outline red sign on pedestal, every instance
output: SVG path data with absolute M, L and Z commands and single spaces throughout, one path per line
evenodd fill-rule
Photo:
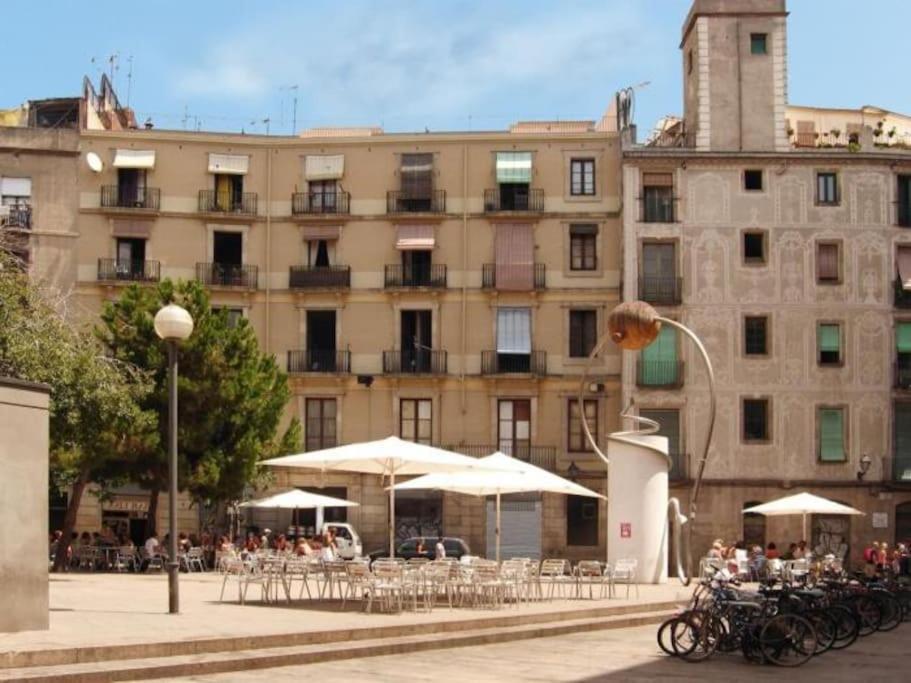
M 631 523 L 627 522 L 621 522 L 620 525 L 620 538 L 631 538 Z

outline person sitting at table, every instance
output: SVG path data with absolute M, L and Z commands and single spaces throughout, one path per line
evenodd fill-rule
M 298 540 L 294 551 L 296 556 L 301 557 L 310 557 L 314 555 L 314 550 L 307 538 L 301 536 Z
M 248 553 L 254 553 L 258 551 L 260 546 L 259 542 L 256 536 L 251 532 L 248 536 L 244 545 L 244 550 Z
M 276 551 L 282 553 L 286 552 L 289 549 L 287 539 L 285 534 L 279 534 L 276 539 L 273 546 Z
M 708 559 L 715 559 L 719 560 L 724 559 L 724 548 L 721 539 L 716 539 L 712 544 L 710 549 L 707 554 Z
M 777 548 L 776 544 L 774 542 L 770 542 L 767 546 L 766 550 L 765 555 L 766 560 L 776 559 L 780 559 L 780 553 Z
M 327 530 L 323 537 L 323 542 L 320 554 L 321 558 L 325 561 L 332 561 L 336 559 L 337 555 L 337 550 L 331 530 Z
M 793 551 L 792 555 L 794 560 L 805 559 L 809 559 L 809 554 L 807 548 L 807 544 L 805 540 L 801 540 Z

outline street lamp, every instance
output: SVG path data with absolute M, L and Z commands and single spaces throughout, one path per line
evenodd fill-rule
M 154 319 L 154 326 L 156 334 L 167 343 L 168 349 L 169 439 L 169 539 L 168 556 L 169 613 L 176 614 L 179 610 L 178 590 L 177 521 L 178 472 L 177 447 L 177 382 L 178 364 L 177 343 L 186 340 L 192 333 L 194 324 L 191 315 L 183 308 L 175 304 L 168 304 L 159 310 Z
M 694 343 L 704 364 L 708 379 L 709 393 L 709 408 L 706 438 L 696 474 L 690 499 L 689 517 L 686 528 L 686 578 L 683 584 L 688 585 L 692 577 L 692 535 L 697 509 L 697 502 L 713 435 L 716 412 L 715 380 L 713 369 L 705 347 L 693 331 L 676 321 L 659 315 L 650 304 L 640 301 L 620 303 L 611 313 L 608 320 L 608 333 L 600 338 L 591 352 L 581 380 L 578 401 L 583 430 L 595 453 L 609 466 L 609 460 L 598 446 L 590 430 L 585 414 L 583 404 L 588 375 L 594 360 L 610 340 L 624 350 L 640 350 L 655 341 L 663 323 L 681 332 Z M 681 517 L 676 502 L 673 498 L 671 503 L 679 527 Z M 680 543 L 676 543 L 678 570 L 682 568 L 680 558 Z M 651 431 L 658 430 L 656 425 Z
M 871 457 L 867 454 L 863 454 L 863 455 L 859 463 L 859 470 L 857 473 L 857 480 L 859 481 L 863 480 L 863 479 L 871 467 L 872 461 Z

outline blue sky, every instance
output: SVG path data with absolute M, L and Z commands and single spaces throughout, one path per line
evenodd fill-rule
M 128 3 L 97 0 L 82 3 L 50 0 L 43 3 L 3 3 L 0 60 L 19 69 L 5 69 L 0 89 L 0 109 L 27 99 L 77 94 L 84 74 L 97 81 L 109 55 L 120 54 L 115 84 L 122 102 L 127 98 L 128 57 L 133 56 L 130 101 L 142 121 L 149 115 L 158 127 L 265 132 L 267 117 L 271 133 L 291 133 L 293 86 L 297 85 L 297 127 L 378 124 L 389 130 L 501 129 L 514 120 L 544 118 L 598 118 L 617 88 L 649 81 L 637 94 L 635 117 L 643 136 L 660 115 L 681 112 L 680 28 L 690 0 L 438 1 L 237 2 L 153 1 Z M 902 0 L 861 4 L 853 0 L 789 0 L 789 101 L 795 104 L 856 107 L 867 103 L 911 113 L 911 89 L 903 74 L 908 4 Z

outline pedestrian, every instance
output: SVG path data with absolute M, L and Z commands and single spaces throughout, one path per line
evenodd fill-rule
M 873 577 L 876 572 L 876 567 L 878 560 L 879 549 L 876 542 L 870 542 L 863 552 L 864 568 L 864 572 L 867 577 Z
M 435 546 L 435 559 L 437 560 L 446 559 L 446 552 L 442 534 L 440 535 Z

